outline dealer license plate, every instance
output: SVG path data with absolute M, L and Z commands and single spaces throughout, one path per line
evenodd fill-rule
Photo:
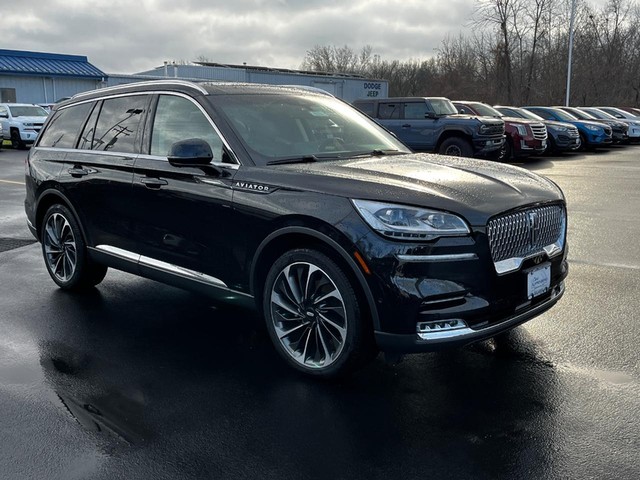
M 528 272 L 528 298 L 530 299 L 543 294 L 549 290 L 551 277 L 551 265 L 547 265 L 540 268 L 535 269 Z

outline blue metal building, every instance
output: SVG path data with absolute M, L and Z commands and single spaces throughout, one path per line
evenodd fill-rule
M 203 62 L 185 65 L 165 62 L 164 66 L 151 70 L 134 74 L 106 74 L 91 64 L 85 56 L 69 55 L 0 49 L 0 102 L 35 103 L 54 103 L 65 97 L 71 97 L 77 93 L 103 87 L 144 80 L 166 78 L 179 78 L 198 82 L 210 82 L 214 81 L 233 82 L 262 83 L 280 85 L 296 85 L 314 87 L 325 90 L 338 97 L 350 102 L 359 98 L 372 97 L 386 98 L 388 94 L 388 84 L 387 80 L 371 79 L 351 74 L 338 74 L 244 65 L 231 65 Z
M 53 103 L 63 97 L 69 97 L 79 92 L 99 88 L 106 85 L 107 75 L 89 62 L 86 56 L 69 55 L 0 49 L 0 102 L 35 103 Z

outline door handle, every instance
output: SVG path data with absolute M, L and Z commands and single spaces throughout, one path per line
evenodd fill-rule
M 158 178 L 148 177 L 144 177 L 139 180 L 143 184 L 148 188 L 159 188 L 164 185 L 168 184 L 167 180 L 162 179 Z
M 411 126 L 411 124 L 404 124 L 403 123 L 402 128 L 410 128 Z
M 75 167 L 68 169 L 68 173 L 72 175 L 74 177 L 81 177 L 89 174 L 90 172 L 87 170 L 81 167 Z

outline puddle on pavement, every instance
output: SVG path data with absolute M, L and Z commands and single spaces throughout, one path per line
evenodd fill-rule
M 604 370 L 583 368 L 570 365 L 563 365 L 560 369 L 574 373 L 593 378 L 603 383 L 605 383 L 618 386 L 638 384 L 636 378 L 622 371 Z
M 81 354 L 64 345 L 58 344 L 49 344 L 43 349 L 40 363 L 48 383 L 53 389 L 58 399 L 70 415 L 86 430 L 109 434 L 130 444 L 138 444 L 149 438 L 149 431 L 141 421 L 146 404 L 146 399 L 142 391 L 130 386 L 123 391 L 116 385 L 109 384 L 108 377 L 113 367 L 85 354 Z

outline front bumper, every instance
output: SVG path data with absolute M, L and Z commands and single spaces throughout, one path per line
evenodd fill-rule
M 520 138 L 518 144 L 514 143 L 514 147 L 516 144 L 518 147 L 514 152 L 515 156 L 528 156 L 533 154 L 538 155 L 544 153 L 547 147 L 547 139 L 538 139 L 531 137 Z
M 526 258 L 515 269 L 499 273 L 492 259 L 487 234 L 481 229 L 465 237 L 442 238 L 430 243 L 409 243 L 387 240 L 372 232 L 366 234 L 356 242 L 356 248 L 362 255 L 371 272 L 367 279 L 377 319 L 374 329 L 379 347 L 384 350 L 411 352 L 428 351 L 448 346 L 460 345 L 487 338 L 536 316 L 557 302 L 564 291 L 563 282 L 568 273 L 567 249 L 548 252 L 551 257 L 542 252 Z M 549 266 L 549 288 L 530 297 L 530 272 Z M 449 322 L 458 323 L 463 328 L 432 333 L 421 326 Z
M 23 142 L 27 144 L 33 144 L 35 141 L 37 137 L 39 132 L 34 130 L 21 130 L 20 133 L 20 137 Z
M 505 141 L 505 137 L 503 136 L 499 138 L 479 137 L 473 139 L 474 151 L 475 155 L 485 155 L 497 152 L 503 147 Z
M 452 347 L 458 347 L 490 338 L 507 331 L 547 311 L 559 301 L 565 292 L 564 282 L 560 282 L 551 291 L 543 301 L 520 313 L 516 313 L 493 323 L 476 328 L 468 327 L 433 333 L 429 336 L 418 332 L 414 334 L 395 334 L 378 331 L 374 332 L 377 344 L 381 350 L 389 352 L 414 353 L 437 350 Z

